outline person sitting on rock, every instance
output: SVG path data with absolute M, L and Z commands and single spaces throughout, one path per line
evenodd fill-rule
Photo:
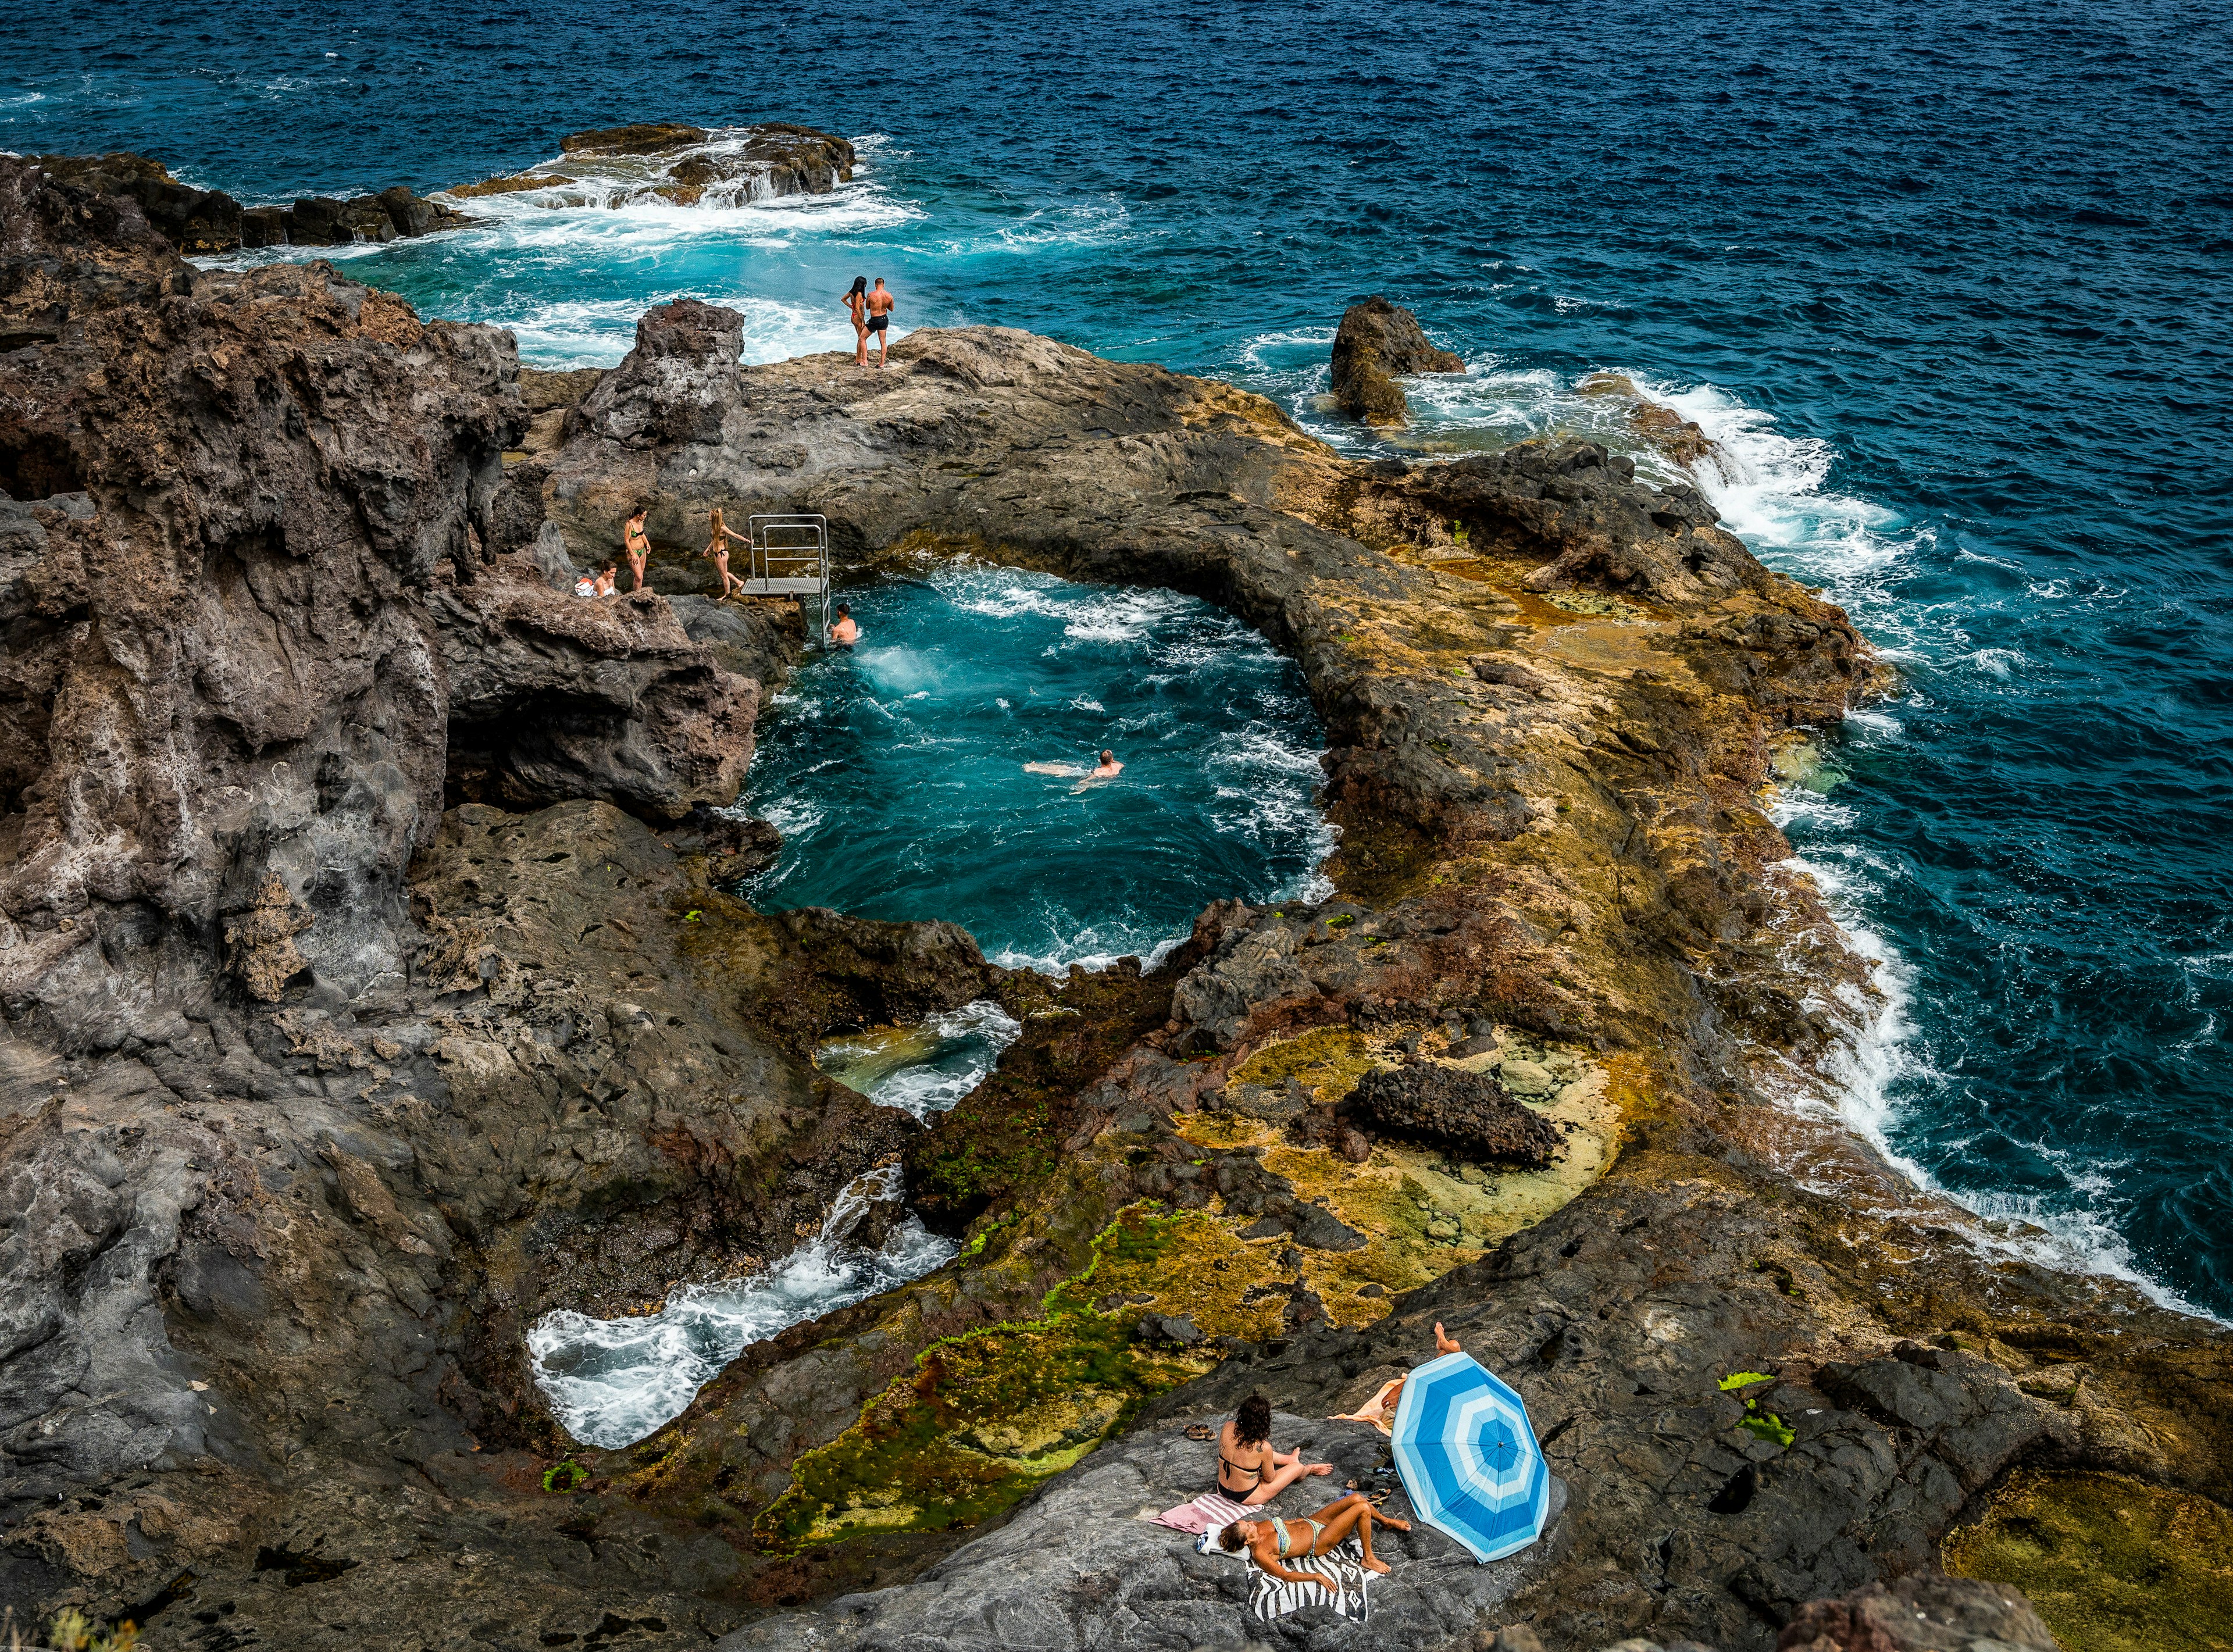
M 600 570 L 596 577 L 594 595 L 600 596 L 611 596 L 616 595 L 617 563 L 609 560 Z
M 1220 1433 L 1215 1491 L 1251 1506 L 1261 1506 L 1302 1476 L 1331 1474 L 1330 1463 L 1303 1464 L 1299 1450 L 1281 1454 L 1270 1447 L 1271 1412 L 1268 1402 L 1260 1394 L 1251 1394 Z
M 829 630 L 828 636 L 837 646 L 850 650 L 859 640 L 860 629 L 845 606 L 841 604 L 837 609 L 837 619 Z
M 1278 1518 L 1237 1520 L 1222 1528 L 1218 1545 L 1228 1553 L 1247 1552 L 1266 1572 L 1289 1583 L 1318 1582 L 1334 1591 L 1334 1581 L 1315 1571 L 1290 1570 L 1284 1563 L 1289 1558 L 1305 1558 L 1328 1554 L 1353 1532 L 1359 1539 L 1364 1568 L 1384 1576 L 1392 1569 L 1372 1554 L 1370 1532 L 1375 1519 L 1396 1531 L 1410 1531 L 1410 1522 L 1377 1511 L 1364 1494 L 1352 1492 L 1305 1519 L 1287 1520 Z
M 633 589 L 641 591 L 644 587 L 648 558 L 650 548 L 645 526 L 648 506 L 640 504 L 628 518 L 624 527 L 623 556 L 630 568 L 633 577 Z

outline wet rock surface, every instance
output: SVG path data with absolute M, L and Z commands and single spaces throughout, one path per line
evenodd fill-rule
M 798 195 L 827 193 L 851 179 L 857 158 L 852 144 L 840 137 L 794 123 L 775 122 L 712 129 L 680 123 L 650 122 L 569 134 L 563 140 L 557 161 L 445 191 L 453 198 L 532 193 L 538 205 L 620 205 L 652 197 L 681 206 L 713 205 L 732 207 Z
M 1374 425 L 1403 425 L 1409 416 L 1408 401 L 1396 377 L 1423 374 L 1464 374 L 1463 359 L 1431 343 L 1412 312 L 1377 296 L 1351 305 L 1344 315 L 1331 349 L 1331 392 L 1344 412 Z
M 1762 1652 L 1814 1602 L 1920 1572 L 1954 1520 L 2009 1469 L 2047 1462 L 2202 1493 L 2233 1465 L 2233 1364 L 2217 1331 L 1979 1246 L 1875 1166 L 1763 1102 L 1764 1072 L 1799 1073 L 1838 1046 L 1830 996 L 1867 991 L 1762 811 L 1772 738 L 1838 717 L 1872 667 L 1844 616 L 1768 572 L 1691 491 L 1637 482 L 1592 442 L 1416 468 L 1343 461 L 1231 387 L 975 328 L 908 337 L 881 374 L 838 355 L 740 366 L 740 318 L 693 302 L 645 317 L 636 351 L 596 379 L 524 394 L 505 335 L 427 322 L 321 265 L 208 276 L 186 269 L 131 198 L 64 186 L 0 160 L 0 1579 L 11 1599 L 140 1616 L 180 1645 L 686 1645 L 788 1613 L 796 1643 L 939 1645 L 999 1628 L 957 1611 L 964 1577 L 1055 1644 L 1119 1644 L 1134 1620 L 1237 1638 L 1224 1588 L 1141 1550 L 1137 1571 L 1094 1566 L 1138 1534 L 1078 1518 L 1082 1491 L 1207 1485 L 1208 1451 L 1167 1437 L 1260 1389 L 1298 1419 L 1353 1409 L 1445 1323 L 1526 1397 L 1570 1503 L 1505 1597 L 1422 1548 L 1375 1643 L 1472 1645 L 1524 1623 L 1556 1652 L 1643 1636 Z M 723 891 L 765 835 L 728 819 L 759 695 L 788 668 L 796 635 L 768 615 L 553 589 L 640 501 L 663 549 L 701 542 L 705 511 L 816 510 L 862 567 L 959 553 L 1210 597 L 1298 660 L 1330 732 L 1333 894 L 1266 908 L 1217 903 L 1159 972 L 1133 963 L 1063 983 L 990 969 L 960 931 L 821 912 L 758 915 Z M 604 1311 L 748 1266 L 811 1230 L 832 1193 L 868 1165 L 896 1159 L 925 1218 L 962 1240 L 954 1265 L 750 1349 L 651 1439 L 584 1452 L 557 1434 L 524 1366 L 521 1333 L 555 1304 Z M 1334 1105 L 1370 1070 L 1493 1061 L 1509 1092 L 1549 1114 L 1586 1091 L 1601 1152 L 1585 1179 L 1416 1152 L 1345 1127 Z M 991 1078 L 929 1128 L 840 1089 L 811 1067 L 816 1044 L 991 996 L 1024 1028 Z M 975 1460 L 967 1496 L 906 1476 Z M 1498 1199 L 1536 1175 L 1524 1214 L 1485 1231 Z M 1300 1625 L 1301 1644 L 1350 1644 L 1358 1630 Z

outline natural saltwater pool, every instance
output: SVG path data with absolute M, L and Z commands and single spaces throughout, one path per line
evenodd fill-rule
M 842 594 L 863 632 L 856 648 L 811 653 L 771 706 L 741 803 L 784 832 L 783 854 L 747 893 L 764 909 L 823 906 L 877 919 L 949 919 L 971 930 L 989 958 L 1013 967 L 1100 967 L 1124 954 L 1156 960 L 1189 934 L 1194 916 L 1212 900 L 1331 893 L 1318 868 L 1333 838 L 1314 801 L 1324 735 L 1297 669 L 1260 635 L 1207 602 L 1170 592 L 1100 586 L 958 560 L 877 577 Z M 686 1408 L 698 1390 L 751 1343 L 931 1272 L 954 1255 L 954 1245 L 905 1215 L 875 1245 L 860 1236 L 876 1206 L 902 1195 L 897 1166 L 870 1170 L 843 1192 L 818 1232 L 765 1272 L 680 1291 L 654 1313 L 602 1321 L 569 1310 L 547 1314 L 529 1335 L 534 1371 L 559 1420 L 575 1439 L 609 1448 L 643 1438 Z M 904 1028 L 869 1029 L 827 1040 L 817 1057 L 824 1074 L 924 1120 L 966 1096 L 1021 1029 L 986 1001 Z M 1090 774 L 1104 749 L 1123 764 L 1113 778 Z
M 1235 895 L 1255 901 L 1331 892 L 1318 870 L 1333 840 L 1314 800 L 1325 737 L 1298 670 L 1260 635 L 1208 602 L 1169 591 L 1099 586 L 973 562 L 948 562 L 841 592 L 863 632 L 856 649 L 812 654 L 775 700 L 741 802 L 784 833 L 782 856 L 747 891 L 766 910 L 821 905 L 879 920 L 952 920 L 971 931 L 990 959 L 1010 966 L 1097 967 L 1127 953 L 1154 960 L 1189 933 L 1194 917 L 1212 900 Z M 1111 780 L 1088 777 L 1104 749 L 1123 765 Z

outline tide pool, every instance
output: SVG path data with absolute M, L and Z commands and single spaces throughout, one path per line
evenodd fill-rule
M 1101 966 L 1126 953 L 1154 960 L 1186 937 L 1208 901 L 1233 895 L 1259 901 L 1327 890 L 1317 868 L 1333 840 L 1313 801 L 1324 738 L 1297 669 L 1255 633 L 1204 602 L 1166 591 L 1097 586 L 975 563 L 947 563 L 839 592 L 863 628 L 858 647 L 812 654 L 774 700 L 741 802 L 784 832 L 782 856 L 747 891 L 765 909 L 824 905 L 877 919 L 948 919 L 970 930 L 990 959 L 1014 966 Z M 1113 780 L 1089 778 L 1101 750 L 1113 750 L 1123 768 Z

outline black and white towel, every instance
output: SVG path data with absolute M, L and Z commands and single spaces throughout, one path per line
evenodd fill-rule
M 1249 1555 L 1226 1556 L 1247 1566 L 1252 1583 L 1247 1613 L 1259 1621 L 1269 1622 L 1311 1604 L 1330 1605 L 1339 1617 L 1361 1622 L 1369 1615 L 1368 1583 L 1376 1574 L 1364 1567 L 1361 1545 L 1351 1536 L 1326 1555 L 1288 1558 L 1285 1564 L 1291 1571 L 1311 1571 L 1335 1585 L 1331 1591 L 1317 1584 L 1285 1581 L 1261 1569 Z M 1225 1556 L 1217 1545 L 1220 1528 L 1205 1532 L 1196 1545 L 1205 1554 Z

